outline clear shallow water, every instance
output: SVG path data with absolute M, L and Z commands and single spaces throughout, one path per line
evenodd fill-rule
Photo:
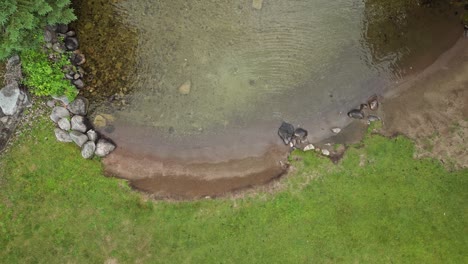
M 187 144 L 200 146 L 222 143 L 225 138 L 237 142 L 240 137 L 253 139 L 242 144 L 276 139 L 276 129 L 283 120 L 302 126 L 316 134 L 316 139 L 323 138 L 332 126 L 344 126 L 349 121 L 345 113 L 374 93 L 379 93 L 396 82 L 412 62 L 424 57 L 435 58 L 444 48 L 431 50 L 428 46 L 438 47 L 437 42 L 451 43 L 450 39 L 439 41 L 455 20 L 439 9 L 420 8 L 416 10 L 392 10 L 393 4 L 388 5 L 387 1 L 355 1 L 297 0 L 293 1 L 265 0 L 262 10 L 253 9 L 251 1 L 209 0 L 190 1 L 178 0 L 123 0 L 114 7 L 125 25 L 137 31 L 137 47 L 130 47 L 135 54 L 135 74 L 128 77 L 126 90 L 131 91 L 124 99 L 129 105 L 117 108 L 97 107 L 96 113 L 109 112 L 116 117 L 114 134 L 110 136 L 118 141 L 130 140 L 144 147 L 152 145 L 160 149 L 163 143 L 170 145 L 178 142 L 184 145 L 183 151 L 187 153 Z M 179 87 L 187 81 L 191 82 L 190 93 L 184 94 L 179 93 Z M 125 56 L 125 49 L 121 49 L 121 55 Z

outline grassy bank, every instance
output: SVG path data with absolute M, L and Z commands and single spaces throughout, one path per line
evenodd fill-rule
M 413 160 L 413 143 L 402 137 L 388 139 L 378 136 L 368 136 L 361 145 L 351 146 L 338 166 L 312 153 L 296 153 L 293 159 L 295 174 L 283 180 L 284 190 L 275 194 L 260 193 L 250 197 L 235 200 L 227 199 L 176 203 L 146 201 L 119 180 L 103 177 L 101 165 L 98 160 L 86 161 L 78 158 L 79 150 L 71 144 L 55 143 L 50 122 L 40 117 L 28 132 L 23 133 L 6 155 L 0 159 L 0 263 L 101 263 L 112 259 L 122 263 L 271 263 L 354 262 L 462 263 L 467 261 L 466 246 L 468 242 L 468 211 L 466 205 L 468 198 L 468 171 L 448 172 L 437 162 L 430 160 Z

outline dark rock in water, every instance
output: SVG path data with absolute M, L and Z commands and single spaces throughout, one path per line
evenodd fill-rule
M 69 111 L 65 108 L 63 107 L 58 106 L 54 107 L 50 116 L 51 120 L 55 122 L 56 123 L 62 118 L 68 118 L 70 115 Z
M 61 129 L 57 128 L 54 130 L 56 138 L 59 142 L 63 142 L 67 143 L 68 142 L 72 142 L 72 140 L 69 134 L 65 131 Z
M 81 147 L 88 141 L 88 137 L 84 134 L 80 132 L 76 131 L 71 131 L 69 135 L 73 142 L 74 142 L 80 147 Z
M 83 97 L 77 97 L 74 101 L 67 106 L 68 110 L 73 114 L 76 115 L 80 115 L 84 116 L 87 114 L 88 100 Z
M 301 142 L 305 141 L 308 135 L 308 134 L 307 130 L 306 130 L 302 128 L 297 128 L 294 132 L 294 137 Z
M 85 58 L 84 54 L 80 53 L 77 49 L 71 56 L 70 60 L 73 65 L 78 66 L 84 64 L 86 62 L 86 58 Z
M 75 131 L 78 131 L 84 133 L 88 130 L 85 117 L 78 115 L 76 115 L 72 117 L 71 122 L 71 129 Z
M 74 37 L 66 37 L 64 43 L 65 41 L 65 46 L 68 51 L 74 51 L 78 49 L 79 45 L 78 40 Z
M 111 153 L 116 148 L 114 144 L 104 139 L 100 139 L 97 144 L 96 146 L 95 155 L 99 156 L 100 157 L 104 157 Z
M 58 24 L 57 27 L 56 31 L 57 33 L 66 34 L 68 31 L 68 25 L 66 24 Z
M 351 118 L 358 119 L 362 119 L 364 118 L 364 114 L 361 110 L 357 109 L 354 109 L 349 112 L 348 113 L 347 115 Z
M 115 127 L 112 125 L 107 125 L 104 129 L 105 132 L 110 134 L 114 132 L 115 131 Z
M 285 122 L 283 122 L 278 130 L 278 134 L 283 141 L 287 146 L 291 141 L 294 135 L 294 130 L 295 130 L 293 125 Z
M 375 96 L 371 97 L 368 101 L 368 105 L 370 109 L 370 110 L 374 111 L 378 109 L 379 105 L 378 99 L 377 96 Z
M 87 159 L 91 159 L 94 155 L 94 153 L 96 149 L 96 144 L 92 141 L 87 141 L 82 147 L 81 153 L 83 158 Z
M 84 88 L 85 85 L 82 79 L 76 79 L 78 80 L 74 80 L 72 81 L 73 85 L 75 85 L 76 88 L 80 89 Z

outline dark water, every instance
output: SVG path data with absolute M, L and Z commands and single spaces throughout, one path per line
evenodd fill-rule
M 318 141 L 330 136 L 330 127 L 345 127 L 350 121 L 345 113 L 374 94 L 379 94 L 397 84 L 404 75 L 414 73 L 430 64 L 440 54 L 451 46 L 461 34 L 460 15 L 447 1 L 420 1 L 388 0 L 290 0 L 264 0 L 261 9 L 253 8 L 253 0 L 119 0 L 113 1 L 93 0 L 75 2 L 80 20 L 77 25 L 83 49 L 90 57 L 87 65 L 89 86 L 83 93 L 94 99 L 94 115 L 111 115 L 102 131 L 110 136 L 124 151 L 149 153 L 160 158 L 175 158 L 187 163 L 206 160 L 213 162 L 262 155 L 269 146 L 280 143 L 275 132 L 283 120 L 309 129 L 311 141 Z

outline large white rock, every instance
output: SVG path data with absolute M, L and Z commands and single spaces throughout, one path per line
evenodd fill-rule
M 20 95 L 20 90 L 17 82 L 13 82 L 6 86 L 0 90 L 0 107 L 5 115 L 14 115 L 18 109 L 18 102 Z
M 78 132 L 86 133 L 87 129 L 86 121 L 85 117 L 77 115 L 76 115 L 72 117 L 71 122 L 71 129 L 75 131 L 80 131 Z
M 86 159 L 91 159 L 94 155 L 94 153 L 96 149 L 96 144 L 92 141 L 87 141 L 83 146 L 81 152 L 82 157 Z

